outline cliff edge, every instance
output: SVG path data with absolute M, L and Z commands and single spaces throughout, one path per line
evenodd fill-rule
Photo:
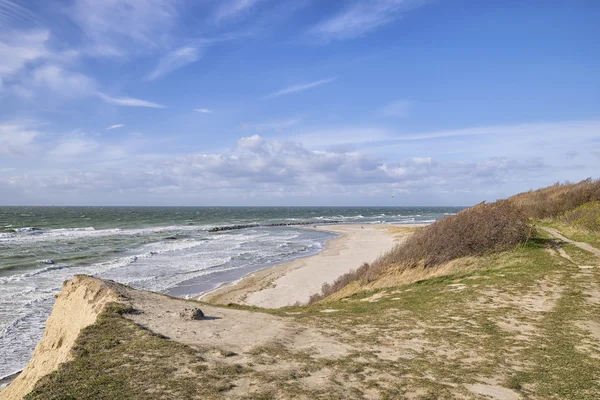
M 53 307 L 52 312 L 46 324 L 46 328 L 42 339 L 37 346 L 31 360 L 19 376 L 6 388 L 0 394 L 0 399 L 6 400 L 21 399 L 32 390 L 37 381 L 42 377 L 57 369 L 61 363 L 72 360 L 71 350 L 81 330 L 94 323 L 106 304 L 120 299 L 120 295 L 112 283 L 84 275 L 75 275 L 72 280 L 65 281 Z

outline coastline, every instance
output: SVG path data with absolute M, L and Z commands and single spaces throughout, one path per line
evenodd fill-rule
M 297 303 L 304 304 L 312 294 L 319 292 L 324 282 L 331 283 L 340 276 L 359 267 L 365 262 L 372 262 L 400 242 L 416 228 L 424 226 L 423 224 L 403 225 L 379 225 L 342 224 L 310 228 L 339 234 L 325 243 L 325 249 L 314 255 L 297 259 L 256 271 L 236 281 L 221 286 L 198 297 L 202 301 L 215 304 L 225 304 L 232 303 L 269 308 L 276 308 L 293 305 Z

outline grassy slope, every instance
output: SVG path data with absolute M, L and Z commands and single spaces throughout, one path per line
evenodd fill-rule
M 370 397 L 395 398 L 408 395 L 423 399 L 452 398 L 476 398 L 468 386 L 480 384 L 506 388 L 532 399 L 598 399 L 600 391 L 600 338 L 594 335 L 588 326 L 600 326 L 600 260 L 570 245 L 562 246 L 573 261 L 560 257 L 554 249 L 555 243 L 541 231 L 536 238 L 516 250 L 477 258 L 478 271 L 429 279 L 411 284 L 356 294 L 346 299 L 275 310 L 244 309 L 275 314 L 324 331 L 355 349 L 350 355 L 339 358 L 314 359 L 309 353 L 292 351 L 276 345 L 253 349 L 244 365 L 206 363 L 201 352 L 157 336 L 138 327 L 114 310 L 107 313 L 80 337 L 76 359 L 41 381 L 29 399 L 88 398 L 231 398 L 245 377 L 258 378 L 265 385 L 261 391 L 248 394 L 246 398 L 355 398 Z M 322 380 L 319 386 L 307 385 L 307 379 Z M 593 265 L 597 268 L 582 270 L 579 265 Z
M 577 227 L 571 224 L 566 223 L 558 220 L 543 220 L 545 221 L 538 221 L 538 225 L 547 227 L 554 228 L 561 232 L 564 236 L 575 241 L 584 242 L 588 243 L 597 248 L 600 248 L 600 232 L 595 232 Z

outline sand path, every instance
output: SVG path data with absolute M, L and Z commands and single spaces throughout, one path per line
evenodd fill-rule
M 599 257 L 600 257 L 600 250 L 586 243 L 574 241 L 563 236 L 560 232 L 552 228 L 540 227 L 544 230 L 549 233 L 553 236 L 563 241 L 574 245 Z

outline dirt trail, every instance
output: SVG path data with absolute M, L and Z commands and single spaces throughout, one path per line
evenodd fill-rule
M 200 321 L 181 318 L 179 314 L 187 308 L 193 308 L 199 304 L 180 299 L 172 298 L 150 292 L 127 289 L 127 296 L 132 305 L 138 312 L 126 316 L 138 324 L 181 343 L 194 347 L 210 346 L 226 351 L 232 351 L 239 354 L 248 352 L 254 348 L 276 343 L 296 350 L 309 351 L 319 357 L 331 357 L 345 355 L 349 349 L 317 331 L 281 318 L 263 313 L 214 307 L 207 305 L 200 306 L 206 316 Z M 230 357 L 230 361 L 238 361 L 237 357 Z
M 574 245 L 586 251 L 590 252 L 599 257 L 600 257 L 600 250 L 586 243 L 574 241 L 563 236 L 560 232 L 555 229 L 551 228 L 542 227 L 540 228 L 544 230 L 549 233 L 553 236 L 563 241 Z

